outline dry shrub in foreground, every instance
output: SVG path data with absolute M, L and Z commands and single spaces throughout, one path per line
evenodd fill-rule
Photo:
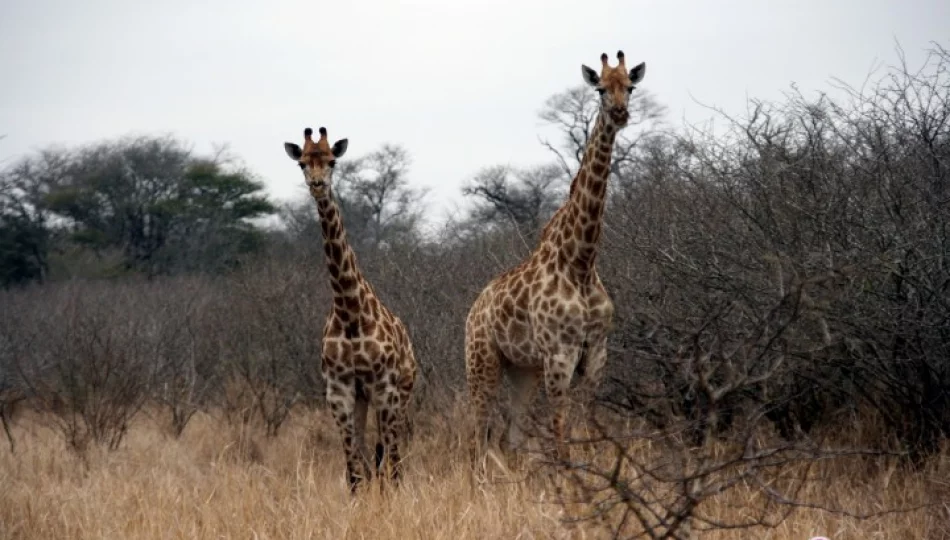
M 693 538 L 785 538 L 795 530 L 812 537 L 820 533 L 833 538 L 871 538 L 873 532 L 883 538 L 946 538 L 950 533 L 950 484 L 944 480 L 950 472 L 946 449 L 918 471 L 899 454 L 856 448 L 854 433 L 843 436 L 841 431 L 817 434 L 822 440 L 785 441 L 770 425 L 762 424 L 734 430 L 698 445 L 692 444 L 692 429 L 684 421 L 660 430 L 647 422 L 601 411 L 602 420 L 588 425 L 589 430 L 576 430 L 572 460 L 556 464 L 566 481 L 561 493 L 571 520 L 581 527 L 594 524 L 613 537 L 682 540 Z M 835 537 L 833 531 L 851 531 Z
M 610 534 L 596 522 L 565 524 L 561 506 L 554 504 L 553 489 L 529 466 L 513 472 L 511 480 L 526 476 L 524 481 L 471 482 L 464 449 L 453 426 L 462 422 L 460 407 L 453 418 L 420 418 L 406 458 L 406 480 L 398 490 L 381 495 L 376 484 L 351 499 L 340 471 L 339 441 L 330 418 L 322 412 L 294 412 L 276 437 L 268 437 L 263 430 L 243 434 L 200 412 L 179 439 L 168 439 L 156 424 L 139 415 L 131 425 L 124 445 L 117 450 L 86 456 L 87 469 L 65 447 L 63 439 L 40 425 L 38 417 L 25 417 L 13 427 L 20 443 L 18 453 L 0 452 L 0 537 L 7 538 L 441 538 L 602 538 Z M 887 458 L 871 462 L 829 460 L 814 467 L 805 489 L 817 502 L 873 511 L 880 505 L 898 506 L 937 496 L 935 479 L 946 478 L 949 456 L 945 450 L 924 472 L 904 473 L 890 468 Z M 866 520 L 799 508 L 775 528 L 709 533 L 708 538 L 802 539 L 819 533 L 834 538 L 888 538 L 931 539 L 948 533 L 933 511 L 885 515 Z M 710 499 L 702 508 L 706 515 L 734 519 L 745 514 L 752 492 L 741 486 L 724 496 Z M 628 450 L 643 459 L 656 454 L 657 448 L 633 446 Z M 247 454 L 239 449 L 241 444 L 252 444 L 256 450 Z M 629 527 L 622 536 L 637 534 Z

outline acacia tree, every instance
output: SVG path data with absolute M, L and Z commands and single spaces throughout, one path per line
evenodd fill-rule
M 3 255 L 6 261 L 29 261 L 40 270 L 28 272 L 28 278 L 42 277 L 48 264 L 46 256 L 51 238 L 57 234 L 60 251 L 70 246 L 93 253 L 101 259 L 110 253 L 117 254 L 122 269 L 153 274 L 196 269 L 215 269 L 232 264 L 235 256 L 254 247 L 256 232 L 248 220 L 272 213 L 275 209 L 261 192 L 263 185 L 246 170 L 228 167 L 217 159 L 194 156 L 180 141 L 166 137 L 140 137 L 101 143 L 73 150 L 48 149 L 18 162 L 4 175 L 2 205 L 5 230 L 17 230 L 16 243 Z
M 163 202 L 157 209 L 163 214 L 173 218 L 166 247 L 157 254 L 161 257 L 159 267 L 171 271 L 221 271 L 235 266 L 241 254 L 253 252 L 261 248 L 262 236 L 250 220 L 274 213 L 276 209 L 261 192 L 264 186 L 245 169 L 228 170 L 220 162 L 210 159 L 193 159 L 182 175 L 175 196 Z

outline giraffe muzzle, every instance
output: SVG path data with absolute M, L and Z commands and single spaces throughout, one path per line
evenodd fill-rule
M 629 112 L 625 109 L 612 109 L 609 114 L 614 123 L 621 125 L 625 125 L 629 119 Z

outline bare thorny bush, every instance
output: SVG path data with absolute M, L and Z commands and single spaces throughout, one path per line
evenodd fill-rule
M 557 464 L 579 490 L 579 501 L 589 503 L 575 519 L 598 519 L 622 536 L 638 535 L 651 538 L 690 538 L 693 531 L 774 526 L 783 521 L 797 505 L 822 504 L 801 499 L 798 494 L 808 482 L 810 469 L 818 460 L 833 455 L 812 438 L 784 440 L 763 429 L 771 405 L 756 396 L 761 387 L 789 370 L 802 338 L 795 327 L 801 323 L 807 309 L 806 292 L 817 280 L 791 279 L 785 292 L 758 305 L 730 296 L 697 308 L 695 319 L 677 322 L 672 328 L 653 328 L 654 360 L 666 366 L 637 380 L 615 380 L 612 390 L 594 409 L 581 448 L 597 447 L 596 457 Z M 737 488 L 753 493 L 738 516 L 711 516 L 704 512 L 704 503 Z M 836 455 L 856 454 L 853 450 L 835 450 Z
M 16 452 L 16 442 L 11 429 L 12 424 L 26 398 L 23 385 L 19 378 L 11 361 L 12 357 L 9 343 L 0 340 L 0 424 L 3 428 L 11 452 Z
M 52 423 L 60 430 L 69 446 L 81 452 L 92 442 L 114 449 L 119 445 L 127 430 L 129 421 L 146 402 L 156 366 L 156 322 L 146 309 L 141 309 L 132 287 L 77 287 L 68 285 L 37 290 L 33 295 L 7 298 L 10 311 L 6 312 L 2 331 L 9 358 L 8 362 L 17 372 L 25 392 L 33 403 L 51 414 Z
M 167 416 L 167 430 L 173 437 L 180 437 L 193 416 L 200 410 L 205 409 L 212 403 L 226 373 L 222 365 L 224 346 L 223 340 L 217 338 L 217 312 L 222 308 L 221 289 L 203 280 L 179 279 L 166 290 L 160 292 L 160 299 L 152 309 L 157 310 L 154 314 L 162 323 L 157 327 L 158 367 L 150 395 L 154 401 Z
M 312 406 L 323 402 L 323 383 L 320 372 L 320 355 L 324 321 L 330 302 L 321 266 L 314 264 L 289 265 L 273 262 L 263 262 L 251 271 L 239 273 L 233 281 L 225 312 L 218 313 L 222 320 L 228 369 L 228 379 L 223 398 L 224 409 L 231 420 L 246 424 L 258 421 L 263 423 L 267 435 L 274 436 L 297 404 Z

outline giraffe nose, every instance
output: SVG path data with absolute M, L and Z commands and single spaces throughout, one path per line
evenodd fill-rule
M 624 108 L 617 108 L 610 111 L 611 118 L 618 123 L 624 123 L 628 121 L 629 117 L 628 111 Z

